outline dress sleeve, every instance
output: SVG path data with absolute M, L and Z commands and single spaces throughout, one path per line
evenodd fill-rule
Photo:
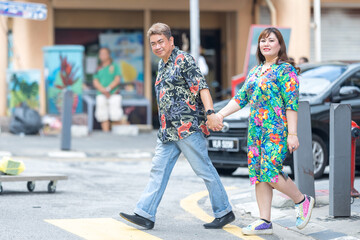
M 204 77 L 201 72 L 194 59 L 191 55 L 187 54 L 179 54 L 175 60 L 175 64 L 179 64 L 181 69 L 181 73 L 184 79 L 187 83 L 189 87 L 191 92 L 196 96 L 199 94 L 200 90 L 209 88 Z
M 240 108 L 244 108 L 247 105 L 248 101 L 247 84 L 248 81 L 246 80 L 242 87 L 233 98 L 240 107 Z
M 248 103 L 249 99 L 250 96 L 249 95 L 248 83 L 250 77 L 251 78 L 254 74 L 258 67 L 256 66 L 249 71 L 249 72 L 245 81 L 245 82 L 242 87 L 237 93 L 234 97 L 233 99 L 239 104 L 240 108 L 244 108 Z
M 281 96 L 283 98 L 285 109 L 289 109 L 291 110 L 298 111 L 299 99 L 299 82 L 296 70 L 292 65 L 288 64 L 284 64 L 284 67 L 280 70 L 278 78 Z

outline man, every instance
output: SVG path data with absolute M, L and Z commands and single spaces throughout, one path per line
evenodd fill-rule
M 155 23 L 147 32 L 153 53 L 161 58 L 158 67 L 158 74 L 155 85 L 161 127 L 158 133 L 158 143 L 152 163 L 149 182 L 138 202 L 133 215 L 119 213 L 123 218 L 140 226 L 151 230 L 154 226 L 156 211 L 164 192 L 172 170 L 181 152 L 185 155 L 195 173 L 203 179 L 209 192 L 212 207 L 215 217 L 213 222 L 204 224 L 204 228 L 220 228 L 235 220 L 227 195 L 218 175 L 208 156 L 206 140 L 204 134 L 209 135 L 205 120 L 204 107 L 206 112 L 209 127 L 215 130 L 215 126 L 221 126 L 214 113 L 212 100 L 205 80 L 192 56 L 174 46 L 174 40 L 168 25 L 161 23 Z
M 101 48 L 99 51 L 99 58 L 101 62 L 101 66 L 97 72 L 94 76 L 93 85 L 97 89 L 95 117 L 101 124 L 102 130 L 107 133 L 110 129 L 110 119 L 114 124 L 119 123 L 123 115 L 123 111 L 121 107 L 121 96 L 118 94 L 120 81 L 120 71 L 118 65 L 113 62 L 108 48 Z

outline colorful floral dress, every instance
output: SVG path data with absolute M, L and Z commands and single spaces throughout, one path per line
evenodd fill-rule
M 296 70 L 293 66 L 287 63 L 282 63 L 278 65 L 274 64 L 261 74 L 262 64 L 255 67 L 250 71 L 243 86 L 238 92 L 234 98 L 241 108 L 245 107 L 249 103 L 251 108 L 250 112 L 248 132 L 248 161 L 249 175 L 251 184 L 262 182 L 277 182 L 279 173 L 281 173 L 287 179 L 287 175 L 283 172 L 282 164 L 286 157 L 288 149 L 287 144 L 287 137 L 288 133 L 287 128 L 286 110 L 289 109 L 298 111 L 299 88 L 299 83 Z

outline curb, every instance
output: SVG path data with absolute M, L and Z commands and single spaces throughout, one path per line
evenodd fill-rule
M 25 153 L 18 153 L 18 154 L 7 151 L 0 151 L 0 157 L 16 157 L 37 158 L 55 158 L 59 159 L 63 158 L 68 159 L 83 159 L 90 158 L 88 159 L 97 158 L 102 158 L 105 160 L 110 158 L 112 159 L 116 158 L 123 159 L 148 159 L 152 159 L 155 153 L 150 151 L 141 151 L 136 149 L 132 151 L 123 151 L 109 152 L 103 151 L 95 152 L 97 151 L 89 152 L 72 150 L 68 151 L 51 151 L 49 152 L 45 151 L 41 153 L 37 154 Z
M 329 195 L 329 190 L 316 190 L 316 205 L 312 213 L 312 217 L 308 225 L 304 229 L 300 230 L 295 227 L 295 219 L 294 202 L 285 195 L 277 191 L 274 191 L 272 206 L 272 222 L 284 230 L 290 230 L 294 233 L 301 234 L 304 238 L 308 238 L 322 240 L 334 239 L 339 240 L 360 240 L 360 231 L 359 227 L 360 221 L 360 211 L 357 211 L 357 207 L 353 206 L 352 216 L 348 218 L 333 218 L 328 215 Z M 258 207 L 256 201 L 254 188 L 246 188 L 248 189 L 235 190 L 229 197 L 235 211 L 240 214 L 241 218 L 256 219 L 259 217 Z M 211 207 L 209 198 L 208 198 L 202 203 L 207 207 Z M 356 205 L 360 203 L 358 198 Z
M 56 151 L 52 152 L 48 152 L 48 157 L 57 158 L 86 158 L 87 156 L 85 152 L 69 151 Z
M 7 151 L 0 151 L 0 157 L 9 157 L 13 156 L 11 152 Z
M 277 234 L 286 234 L 289 230 L 293 233 L 289 233 L 287 237 L 291 237 L 291 234 L 299 234 L 303 236 L 301 239 L 311 239 L 326 240 L 330 239 L 341 240 L 360 240 L 360 231 L 359 227 L 360 221 L 360 211 L 358 211 L 358 204 L 360 207 L 360 199 L 356 200 L 356 206 L 352 205 L 352 215 L 348 218 L 334 218 L 329 215 L 328 205 L 329 205 L 329 190 L 316 190 L 316 205 L 312 213 L 311 219 L 308 225 L 304 229 L 300 230 L 295 227 L 295 220 L 296 216 L 294 208 L 294 203 L 286 196 L 274 190 L 274 194 L 271 215 L 272 221 L 276 227 L 278 226 Z M 259 218 L 259 212 L 255 196 L 255 188 L 242 188 L 229 193 L 229 199 L 233 207 L 234 211 L 238 214 L 241 219 L 246 219 L 250 222 Z M 208 197 L 201 202 L 206 208 L 211 209 L 211 204 Z

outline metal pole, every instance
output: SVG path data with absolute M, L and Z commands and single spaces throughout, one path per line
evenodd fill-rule
M 198 61 L 200 53 L 200 28 L 199 9 L 199 0 L 190 0 L 190 31 L 191 51 L 191 55 L 195 58 L 196 62 Z
M 350 217 L 351 213 L 351 146 L 351 106 L 347 104 L 331 104 L 330 111 L 330 152 L 329 193 L 329 215 L 336 217 Z
M 267 4 L 271 14 L 271 25 L 276 26 L 277 26 L 277 12 L 275 7 L 271 0 L 266 0 L 266 4 Z
M 61 142 L 61 150 L 71 150 L 71 134 L 72 114 L 73 94 L 74 93 L 70 90 L 68 89 L 64 89 L 62 95 L 63 99 L 62 112 L 62 121 Z
M 315 58 L 316 62 L 320 62 L 322 60 L 321 53 L 321 0 L 314 0 L 314 8 L 313 6 L 314 14 L 315 32 Z
M 309 195 L 315 198 L 314 175 L 314 168 L 312 148 L 312 142 L 311 119 L 309 102 L 305 101 L 299 103 L 298 118 L 298 130 L 297 130 L 300 146 L 297 151 L 294 152 L 294 168 L 295 182 L 298 187 L 302 193 Z
M 7 17 L 3 16 L 0 15 L 0 44 L 1 48 L 0 57 L 0 106 L 0 116 L 6 116 L 7 108 L 7 87 L 6 76 L 6 72 L 8 65 L 8 24 Z

